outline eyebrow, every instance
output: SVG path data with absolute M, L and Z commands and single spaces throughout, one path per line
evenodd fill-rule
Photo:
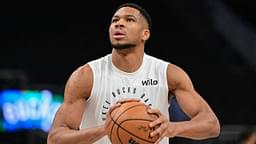
M 128 17 L 132 17 L 136 19 L 138 18 L 133 15 L 128 14 L 128 15 L 121 16 L 117 15 L 114 15 L 113 18 Z

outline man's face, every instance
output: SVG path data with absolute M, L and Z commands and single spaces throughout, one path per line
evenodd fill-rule
M 110 27 L 109 28 L 109 35 L 111 44 L 113 48 L 119 49 L 130 48 L 134 47 L 146 40 L 143 40 L 143 36 L 146 30 L 148 30 L 146 21 L 143 16 L 142 16 L 138 10 L 130 7 L 123 7 L 116 11 L 116 12 L 112 18 Z

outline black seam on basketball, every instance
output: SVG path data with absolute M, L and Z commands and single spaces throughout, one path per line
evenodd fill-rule
M 118 127 L 117 132 L 118 133 L 120 127 L 122 129 L 131 135 L 141 140 L 145 141 L 149 143 L 153 143 L 155 142 L 149 141 L 147 140 L 137 136 L 127 130 L 121 126 L 122 123 L 126 121 L 135 120 L 139 120 L 152 121 L 149 119 L 133 119 L 135 118 L 131 119 L 125 120 L 120 123 L 120 126 L 118 123 Z M 119 134 L 117 135 L 120 142 L 122 143 L 121 138 L 120 139 Z
M 112 132 L 115 125 L 117 125 L 119 127 L 121 126 L 115 121 L 114 120 L 112 116 L 110 114 L 110 117 L 113 123 L 114 123 L 111 128 L 110 134 L 109 138 L 110 136 L 110 141 L 112 141 Z
M 112 132 L 115 125 L 115 124 L 119 127 L 117 129 L 121 126 L 117 123 L 116 122 L 118 120 L 122 114 L 126 112 L 128 110 L 134 107 L 141 106 L 145 106 L 142 104 L 139 104 L 129 107 L 121 113 L 119 115 L 116 120 L 116 121 L 115 121 L 111 115 L 110 113 L 110 117 L 111 119 L 114 123 L 111 128 L 110 134 L 109 138 L 110 136 L 110 141 L 112 141 Z

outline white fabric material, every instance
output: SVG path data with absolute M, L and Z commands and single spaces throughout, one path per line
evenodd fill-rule
M 103 125 L 109 108 L 111 106 L 118 100 L 124 98 L 140 98 L 142 102 L 153 107 L 159 109 L 169 119 L 168 106 L 168 95 L 167 72 L 167 68 L 168 62 L 155 58 L 144 53 L 143 62 L 139 69 L 132 73 L 128 73 L 120 70 L 112 64 L 112 56 L 113 55 L 109 54 L 103 57 L 92 61 L 88 63 L 93 71 L 93 87 L 89 98 L 86 103 L 85 111 L 82 119 L 80 127 L 81 129 L 86 128 L 96 127 L 100 125 Z M 110 142 L 106 135 L 94 144 L 109 144 Z M 160 144 L 168 144 L 168 138 L 163 139 Z

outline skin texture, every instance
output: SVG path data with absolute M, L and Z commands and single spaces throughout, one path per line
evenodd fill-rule
M 167 75 L 169 91 L 169 95 L 175 95 L 179 104 L 184 111 L 191 119 L 190 121 L 180 122 L 171 122 L 158 110 L 149 108 L 148 113 L 157 113 L 160 117 L 149 125 L 152 127 L 161 124 L 159 128 L 152 132 L 151 136 L 159 134 L 160 137 L 157 143 L 164 137 L 173 137 L 177 136 L 195 139 L 204 139 L 218 136 L 220 132 L 220 125 L 216 116 L 205 100 L 196 92 L 190 79 L 186 72 L 176 65 L 172 64 L 169 64 L 167 70 Z M 64 102 L 57 112 L 48 136 L 47 144 L 68 144 L 72 143 L 81 144 L 89 144 L 93 143 L 107 134 L 106 128 L 109 123 L 108 117 L 104 125 L 88 129 L 79 130 L 81 119 L 84 111 L 86 99 L 90 96 L 93 84 L 93 78 L 92 71 L 88 64 L 86 64 L 76 69 L 70 76 L 65 87 L 64 98 Z M 134 72 L 141 66 L 143 58 L 145 41 L 146 42 L 150 36 L 150 31 L 147 22 L 138 10 L 130 7 L 123 7 L 116 11 L 112 18 L 109 28 L 109 36 L 112 47 L 112 61 L 115 66 L 121 70 L 127 72 Z M 110 114 L 113 109 L 119 106 L 126 101 L 138 101 L 135 99 L 131 99 L 127 100 L 121 100 L 109 110 L 108 115 Z M 120 46 L 126 48 L 119 49 Z

